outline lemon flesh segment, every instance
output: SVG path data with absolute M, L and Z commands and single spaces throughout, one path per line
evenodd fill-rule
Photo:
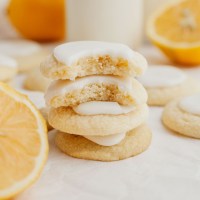
M 183 42 L 187 43 L 200 42 L 200 13 L 199 15 L 200 1 L 198 0 L 194 0 L 190 1 L 185 1 L 177 5 L 172 6 L 168 8 L 159 16 L 157 18 L 155 21 L 155 27 L 157 34 L 165 38 L 170 41 L 177 42 Z
M 25 189 L 38 178 L 40 174 L 46 160 L 48 152 L 47 131 L 46 125 L 44 120 L 33 104 L 29 101 L 27 97 L 18 93 L 6 85 L 0 82 L 0 152 L 0 199 L 10 198 L 21 192 Z
M 179 0 L 172 3 L 161 8 L 156 13 L 151 16 L 148 25 L 147 34 L 154 44 L 158 47 L 172 60 L 180 64 L 187 65 L 195 65 L 200 64 L 200 11 L 199 13 L 200 1 L 198 0 Z

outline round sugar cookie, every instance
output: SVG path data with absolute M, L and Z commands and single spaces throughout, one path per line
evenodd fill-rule
M 18 64 L 16 60 L 6 55 L 0 54 L 0 81 L 7 82 L 11 81 L 17 74 L 18 70 Z
M 134 51 L 127 46 L 122 44 L 105 42 L 95 41 L 79 41 L 75 42 L 71 42 L 63 44 L 58 46 L 54 49 L 53 54 L 46 58 L 41 64 L 41 70 L 45 77 L 56 80 L 61 79 L 67 79 L 74 80 L 75 78 L 92 75 L 103 75 L 101 74 L 109 75 L 113 75 L 125 77 L 130 76 L 134 77 L 143 74 L 147 67 L 147 62 L 145 58 L 140 54 Z
M 0 53 L 2 53 L 10 56 L 16 59 L 18 63 L 20 73 L 21 72 L 25 72 L 30 70 L 40 65 L 41 61 L 47 56 L 47 52 L 37 43 L 29 40 L 2 40 L 4 41 L 0 41 Z
M 195 79 L 192 78 L 187 76 L 183 71 L 177 68 L 170 66 L 162 66 L 158 65 L 160 66 L 152 66 L 148 69 L 144 75 L 138 78 L 138 80 L 142 83 L 146 90 L 148 94 L 148 104 L 151 106 L 163 106 L 165 105 L 172 100 L 182 96 L 193 94 L 200 92 L 200 82 Z
M 142 125 L 132 130 L 127 133 L 125 138 L 118 144 L 113 146 L 102 146 L 95 143 L 81 136 L 69 134 L 61 132 L 58 132 L 55 138 L 55 142 L 58 148 L 63 152 L 70 156 L 77 158 L 90 160 L 105 161 L 115 161 L 125 159 L 130 157 L 135 156 L 145 151 L 149 146 L 151 142 L 152 135 L 150 130 L 147 125 Z
M 144 104 L 139 106 L 133 111 L 126 114 L 114 115 L 102 115 L 104 114 L 98 115 L 80 115 L 74 112 L 73 108 L 67 107 L 51 108 L 50 110 L 48 119 L 51 126 L 58 130 L 72 134 L 85 135 L 109 135 L 126 132 L 130 130 L 135 128 L 141 124 L 147 119 L 148 113 L 148 108 L 146 104 Z
M 40 69 L 41 68 L 37 67 L 36 68 L 27 73 L 26 77 L 24 81 L 24 88 L 30 90 L 36 91 L 40 91 L 45 92 L 48 87 L 50 83 L 50 79 L 45 78 L 42 74 L 41 75 Z
M 147 102 L 147 94 L 143 86 L 136 80 L 132 78 L 126 78 L 124 79 L 119 77 L 113 76 L 90 76 L 88 77 L 83 77 L 75 80 L 77 81 L 63 80 L 55 81 L 51 83 L 45 94 L 45 100 L 47 105 L 57 108 L 63 106 L 75 106 L 85 102 L 94 101 L 110 101 L 117 102 L 122 105 L 134 105 L 143 104 Z
M 191 137 L 200 139 L 200 94 L 192 96 L 179 98 L 171 102 L 165 106 L 162 116 L 162 120 L 164 125 L 170 129 L 180 134 Z M 190 104 L 188 104 L 188 98 L 190 99 L 191 98 Z M 194 96 L 198 96 L 196 100 L 192 99 L 197 97 Z

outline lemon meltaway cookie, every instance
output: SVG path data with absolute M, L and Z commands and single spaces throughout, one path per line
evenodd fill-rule
M 148 104 L 152 106 L 163 106 L 169 102 L 174 99 L 182 96 L 194 94 L 200 92 L 200 82 L 195 79 L 192 78 L 187 76 L 184 72 L 177 68 L 170 66 L 150 66 L 144 75 L 138 78 L 139 81 L 143 84 L 147 91 L 148 95 Z
M 2 40 L 4 41 L 0 41 L 0 53 L 2 53 L 10 56 L 16 59 L 18 63 L 20 72 L 25 72 L 30 70 L 38 66 L 39 66 L 40 62 L 47 56 L 47 52 L 37 43 L 32 41 L 26 40 Z
M 148 109 L 145 103 L 137 107 L 133 106 L 126 106 L 122 107 L 118 104 L 114 102 L 87 102 L 91 105 L 80 105 L 79 108 L 62 107 L 56 108 L 51 108 L 49 114 L 49 122 L 52 127 L 63 132 L 80 135 L 110 135 L 128 131 L 135 128 L 141 124 L 147 119 L 148 113 Z M 119 110 L 117 113 L 117 108 Z
M 24 81 L 24 88 L 30 90 L 36 91 L 40 91 L 45 92 L 48 87 L 50 83 L 50 80 L 46 78 L 41 74 L 40 69 L 41 68 L 37 67 L 36 68 L 27 73 L 26 77 Z
M 175 100 L 166 105 L 163 112 L 162 119 L 163 122 L 165 126 L 166 126 L 170 129 L 180 134 L 191 137 L 200 139 L 200 94 L 195 94 L 195 95 L 183 97 Z
M 136 105 L 146 103 L 147 99 L 147 94 L 145 90 L 141 84 L 136 80 L 132 78 L 120 78 L 122 77 L 103 75 L 105 76 L 99 75 L 100 76 L 94 75 L 96 76 L 88 76 L 76 79 L 76 81 L 64 80 L 58 80 L 51 83 L 45 95 L 45 99 L 48 106 L 56 107 L 67 106 L 74 106 L 84 102 L 93 101 L 112 101 L 117 102 L 123 105 L 132 105 L 132 104 Z
M 53 55 L 49 56 L 41 65 L 41 70 L 44 76 L 53 79 L 45 93 L 45 100 L 46 104 L 50 109 L 48 115 L 48 120 L 50 125 L 59 131 L 56 137 L 56 144 L 61 150 L 69 155 L 79 158 L 96 160 L 109 161 L 124 159 L 138 154 L 142 152 L 149 146 L 151 139 L 151 134 L 146 125 L 142 126 L 147 119 L 148 115 L 147 98 L 147 94 L 141 83 L 134 78 L 140 75 L 145 71 L 147 64 L 145 58 L 124 45 L 112 43 L 84 41 L 80 42 L 67 43 L 59 46 L 54 49 Z
M 18 71 L 18 64 L 16 60 L 8 56 L 1 54 L 0 55 L 0 81 L 7 82 L 11 81 L 16 75 Z
M 94 140 L 104 144 L 105 146 L 100 145 L 89 140 L 84 137 L 76 135 L 69 134 L 61 132 L 58 132 L 55 139 L 55 142 L 59 149 L 65 153 L 73 157 L 84 159 L 103 161 L 115 161 L 125 159 L 139 154 L 146 150 L 149 146 L 151 142 L 151 137 L 152 137 L 150 129 L 144 124 L 126 133 L 121 139 L 120 143 L 113 145 L 108 144 L 108 140 L 112 144 L 114 140 L 114 144 L 117 138 L 111 137 L 105 141 L 101 141 L 105 139 L 98 137 Z
M 123 77 L 132 76 L 132 77 L 140 75 L 144 72 L 147 67 L 147 63 L 144 57 L 138 53 L 132 50 L 128 46 L 121 44 L 104 42 L 92 41 L 77 41 L 63 44 L 58 46 L 54 49 L 53 54 L 46 58 L 41 64 L 41 70 L 44 76 L 55 80 L 62 79 L 69 79 L 73 80 L 78 77 L 81 77 L 90 75 L 101 74 L 122 76 Z

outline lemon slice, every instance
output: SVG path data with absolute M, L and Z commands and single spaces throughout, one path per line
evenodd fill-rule
M 47 130 L 45 121 L 35 107 L 29 100 L 27 97 L 15 91 L 3 83 L 0 83 L 0 199 L 6 199 L 14 196 L 24 190 L 34 182 L 39 176 L 47 158 L 48 152 Z
M 200 0 L 176 0 L 168 4 L 161 8 L 155 13 L 151 16 L 148 22 L 147 30 L 147 34 L 152 42 L 157 46 L 172 60 L 178 63 L 186 65 L 193 65 L 200 64 L 200 14 L 199 10 L 200 6 Z

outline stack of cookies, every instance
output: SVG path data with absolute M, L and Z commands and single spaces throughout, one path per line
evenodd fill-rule
M 44 76 L 53 80 L 47 90 L 45 96 L 46 105 L 50 107 L 48 119 L 51 126 L 58 130 L 55 140 L 56 144 L 60 150 L 71 156 L 78 158 L 105 161 L 111 161 L 124 159 L 138 154 L 147 149 L 151 141 L 151 132 L 145 123 L 148 116 L 147 97 L 147 93 L 141 84 L 134 78 L 142 74 L 147 67 L 147 63 L 144 57 L 122 44 L 111 43 L 90 41 L 80 41 L 63 44 L 58 46 L 54 49 L 53 54 L 48 57 L 41 64 L 41 70 Z

